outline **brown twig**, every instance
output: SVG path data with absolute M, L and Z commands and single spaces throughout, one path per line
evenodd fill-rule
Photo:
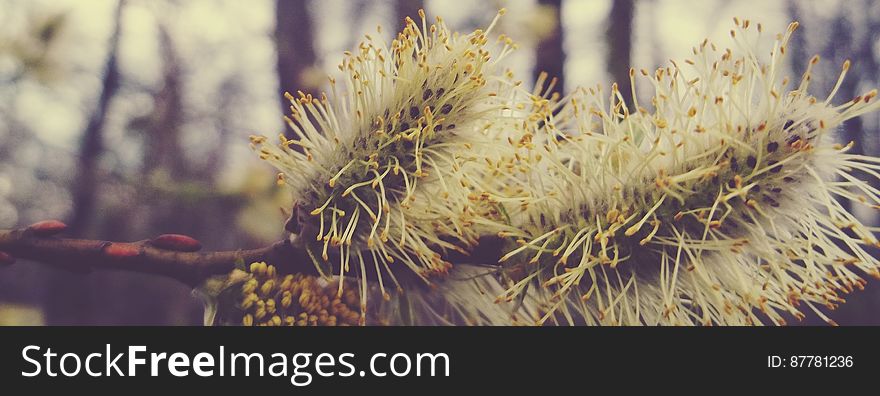
M 32 260 L 76 272 L 87 272 L 93 269 L 115 269 L 167 276 L 194 287 L 211 276 L 226 273 L 234 269 L 237 262 L 267 261 L 290 272 L 315 273 L 315 269 L 303 250 L 285 240 L 260 248 L 248 250 L 200 252 L 201 244 L 189 236 L 173 234 L 165 234 L 152 239 L 133 242 L 118 242 L 95 240 L 58 238 L 57 236 L 67 228 L 66 224 L 53 220 L 36 223 L 26 228 L 11 230 L 0 230 L 0 264 L 12 264 L 16 258 Z
M 56 219 L 36 223 L 24 228 L 9 230 L 0 230 L 0 266 L 13 264 L 17 258 L 35 261 L 73 272 L 89 272 L 94 269 L 123 270 L 169 277 L 194 287 L 212 276 L 231 272 L 239 262 L 246 264 L 263 261 L 276 266 L 281 272 L 319 275 L 318 271 L 304 248 L 295 245 L 286 239 L 261 248 L 245 250 L 200 252 L 201 244 L 190 236 L 175 234 L 163 234 L 152 239 L 130 242 L 60 238 L 56 237 L 69 227 Z M 475 250 L 468 255 L 453 253 L 443 258 L 460 264 L 491 263 L 497 261 L 501 251 L 499 241 L 492 238 L 483 238 Z M 406 272 L 397 276 L 398 281 L 424 284 L 424 279 Z M 337 273 L 339 269 L 328 262 L 330 274 Z M 375 275 L 368 269 L 366 276 L 371 278 Z

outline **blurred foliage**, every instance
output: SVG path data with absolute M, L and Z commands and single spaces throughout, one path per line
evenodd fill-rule
M 63 35 L 67 24 L 67 13 L 60 11 L 53 11 L 48 13 L 32 13 L 28 14 L 29 19 L 26 23 L 25 31 L 7 40 L 0 41 L 0 56 L 15 63 L 13 70 L 9 75 L 9 82 L 14 82 L 27 73 L 35 77 L 39 82 L 47 83 L 64 75 L 59 69 L 63 64 L 63 60 L 58 51 L 52 51 L 58 46 L 57 42 L 59 37 Z

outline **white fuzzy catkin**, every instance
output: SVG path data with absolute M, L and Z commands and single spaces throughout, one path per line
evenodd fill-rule
M 486 326 L 532 325 L 538 316 L 537 301 L 528 296 L 515 304 L 495 304 L 495 297 L 505 291 L 505 285 L 500 282 L 493 267 L 458 263 L 451 268 L 448 275 L 441 281 L 435 282 L 430 286 L 412 285 L 402 293 L 391 293 L 390 300 L 371 305 L 367 316 L 368 324 L 391 325 L 438 325 L 442 326 L 455 325 Z M 376 292 L 377 287 L 373 285 L 370 292 Z
M 634 103 L 634 109 L 625 107 L 623 94 L 613 87 L 608 97 L 598 88 L 577 91 L 561 109 L 546 107 L 540 126 L 527 126 L 521 139 L 511 142 L 518 150 L 505 177 L 496 177 L 483 196 L 511 218 L 510 226 L 498 225 L 499 233 L 518 242 L 502 259 L 510 284 L 499 300 L 513 300 L 524 295 L 543 300 L 537 323 L 634 325 L 749 324 L 784 324 L 787 318 L 802 318 L 804 308 L 833 323 L 822 310 L 842 303 L 841 293 L 863 287 L 865 274 L 880 277 L 878 259 L 865 250 L 878 244 L 873 228 L 864 225 L 840 203 L 839 199 L 876 208 L 880 205 L 880 191 L 859 177 L 877 180 L 880 158 L 847 153 L 852 146 L 835 144 L 834 133 L 844 121 L 878 109 L 876 91 L 833 105 L 839 82 L 825 99 L 807 94 L 815 57 L 797 86 L 783 76 L 786 45 L 797 24 L 778 36 L 768 58 L 763 55 L 760 25 L 738 20 L 732 33 L 735 49 L 721 50 L 707 40 L 693 50 L 694 57 L 645 75 L 655 91 L 650 104 Z M 850 65 L 847 61 L 840 76 L 841 81 Z
M 261 136 L 252 136 L 252 148 L 281 171 L 278 180 L 292 187 L 295 203 L 291 224 L 295 242 L 306 248 L 319 270 L 328 275 L 338 275 L 340 293 L 345 275 L 361 277 L 361 302 L 365 311 L 368 287 L 365 273 L 377 274 L 375 281 L 387 300 L 389 283 L 398 288 L 401 267 L 428 282 L 431 276 L 446 273 L 451 265 L 440 256 L 447 250 L 463 251 L 477 242 L 466 186 L 470 175 L 460 167 L 475 160 L 491 143 L 492 130 L 515 118 L 512 97 L 517 84 L 498 63 L 515 46 L 506 36 L 499 37 L 499 45 L 490 44 L 488 34 L 495 22 L 486 29 L 463 35 L 450 31 L 439 17 L 436 24 L 427 25 L 423 11 L 419 22 L 407 18 L 407 25 L 389 47 L 368 35 L 355 53 L 347 53 L 339 69 L 343 74 L 341 91 L 331 78 L 332 94 L 316 98 L 301 92 L 295 97 L 288 95 L 292 105 L 288 123 L 294 135 L 290 140 L 282 135 L 278 145 Z

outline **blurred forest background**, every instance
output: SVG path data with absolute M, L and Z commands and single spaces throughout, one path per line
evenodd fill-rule
M 762 22 L 767 33 L 782 32 L 790 20 L 799 20 L 802 26 L 790 47 L 790 75 L 799 76 L 813 53 L 823 57 L 812 89 L 823 98 L 833 84 L 846 57 L 854 63 L 837 98 L 844 101 L 880 84 L 880 1 L 710 0 L 512 0 L 508 1 L 422 0 L 121 0 L 0 0 L 0 228 L 10 228 L 53 217 L 70 223 L 72 236 L 119 240 L 139 240 L 162 233 L 186 233 L 199 239 L 210 250 L 257 247 L 280 237 L 284 218 L 278 208 L 290 205 L 288 196 L 274 185 L 274 172 L 248 150 L 248 134 L 274 135 L 282 131 L 283 91 L 319 92 L 343 54 L 380 23 L 387 37 L 403 25 L 403 18 L 425 8 L 430 18 L 441 14 L 453 29 L 468 30 L 485 26 L 501 6 L 509 9 L 499 28 L 521 44 L 512 61 L 520 78 L 527 81 L 543 69 L 560 78 L 565 92 L 575 86 L 618 81 L 628 93 L 628 67 L 651 69 L 689 55 L 690 48 L 707 36 L 725 48 L 734 15 Z M 0 268 L 0 324 L 200 324 L 202 308 L 188 288 L 174 281 L 147 275 L 101 271 L 86 275 L 57 271 L 34 262 Z M 839 324 L 880 324 L 880 285 L 875 280 L 831 315 Z M 856 150 L 880 156 L 880 119 L 875 115 L 847 123 L 840 139 L 856 141 Z M 865 222 L 877 226 L 877 213 L 858 212 Z M 811 316 L 805 324 L 822 323 Z

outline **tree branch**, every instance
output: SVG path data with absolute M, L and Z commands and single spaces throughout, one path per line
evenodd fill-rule
M 53 220 L 36 223 L 26 228 L 11 230 L 0 230 L 0 264 L 13 264 L 16 258 L 32 260 L 75 272 L 88 272 L 94 269 L 115 269 L 167 276 L 191 286 L 196 286 L 211 276 L 231 272 L 239 260 L 245 262 L 266 261 L 288 272 L 317 273 L 303 250 L 284 240 L 257 249 L 228 251 L 199 252 L 201 245 L 198 241 L 185 235 L 165 234 L 152 239 L 133 242 L 114 242 L 110 241 L 60 238 L 55 236 L 67 228 L 66 224 Z
M 151 239 L 131 242 L 62 238 L 56 237 L 69 227 L 56 219 L 35 223 L 27 227 L 11 230 L 0 230 L 0 267 L 13 264 L 17 258 L 40 262 L 58 268 L 74 272 L 87 273 L 94 269 L 121 270 L 165 276 L 194 287 L 213 276 L 227 273 L 233 270 L 238 262 L 249 263 L 263 261 L 273 265 L 282 272 L 320 275 L 305 249 L 285 239 L 260 248 L 244 250 L 201 252 L 201 243 L 189 236 L 177 234 L 164 234 Z M 460 264 L 474 264 L 497 263 L 502 251 L 502 242 L 500 238 L 491 237 L 481 239 L 477 247 L 467 255 L 450 251 L 443 259 Z M 412 273 L 407 272 L 396 276 L 399 282 L 424 284 L 425 280 Z M 367 269 L 367 273 L 359 275 L 370 277 L 376 276 L 372 270 Z M 330 273 L 337 273 L 338 269 L 331 264 Z

